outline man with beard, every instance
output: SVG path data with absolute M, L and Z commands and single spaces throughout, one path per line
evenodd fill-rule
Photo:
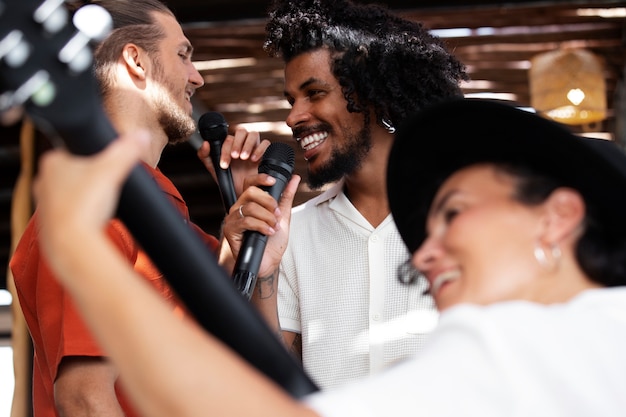
M 158 0 L 102 0 L 93 2 L 106 8 L 113 18 L 114 30 L 96 49 L 94 70 L 101 88 L 104 107 L 117 132 L 144 131 L 150 142 L 141 158 L 146 168 L 184 218 L 190 224 L 187 206 L 177 189 L 157 168 L 164 146 L 186 140 L 196 130 L 190 99 L 196 89 L 203 85 L 203 79 L 191 62 L 192 47 L 171 11 Z M 71 416 L 129 416 L 134 415 L 118 385 L 117 372 L 87 330 L 67 293 L 60 287 L 40 251 L 38 217 L 35 212 L 10 262 L 19 298 L 34 344 L 33 383 L 33 414 L 38 417 Z M 171 305 L 173 313 L 184 316 L 184 311 L 162 275 L 119 220 L 113 220 L 107 231 L 112 241 L 133 266 Z M 232 167 L 236 181 L 255 168 L 270 142 L 260 142 L 258 134 L 249 134 L 244 130 L 239 130 L 226 141 L 240 154 L 247 150 Z M 218 251 L 219 241 L 192 224 L 211 250 Z M 230 163 L 230 155 L 224 155 L 225 163 Z
M 398 270 L 410 259 L 390 214 L 385 183 L 386 166 L 396 128 L 409 115 L 429 105 L 462 95 L 459 82 L 467 78 L 463 67 L 445 48 L 442 42 L 417 23 L 402 19 L 377 6 L 356 5 L 346 0 L 306 0 L 295 2 L 285 0 L 275 2 L 271 9 L 265 48 L 272 55 L 282 57 L 285 62 L 285 95 L 292 108 L 286 120 L 307 161 L 308 185 L 315 190 L 332 183 L 322 194 L 292 211 L 289 242 L 279 266 L 270 274 L 259 278 L 253 301 L 295 354 L 301 357 L 306 370 L 321 388 L 330 388 L 375 373 L 391 363 L 416 353 L 438 318 L 432 299 L 425 293 L 427 282 L 418 276 L 418 285 L 407 286 L 398 281 Z M 278 265 L 280 251 L 266 251 L 266 257 L 274 255 L 274 266 Z

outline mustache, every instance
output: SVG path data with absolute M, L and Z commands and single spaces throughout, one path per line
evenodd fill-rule
M 315 132 L 324 131 L 331 133 L 333 129 L 328 123 L 322 122 L 311 126 L 307 126 L 297 127 L 293 128 L 292 131 L 293 137 L 297 140 L 310 134 Z

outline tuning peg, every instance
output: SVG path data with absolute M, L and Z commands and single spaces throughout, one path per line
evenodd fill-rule
M 92 40 L 99 41 L 103 40 L 110 32 L 112 30 L 113 24 L 112 18 L 106 9 L 98 5 L 90 4 L 79 8 L 74 15 L 73 22 L 77 29 L 87 36 Z
M 78 73 L 86 70 L 91 67 L 92 59 L 92 52 L 88 44 L 93 40 L 99 41 L 103 39 L 110 31 L 112 27 L 112 19 L 108 12 L 102 7 L 95 5 L 86 5 L 77 10 L 74 15 L 73 22 L 78 31 L 66 44 L 59 53 L 59 57 L 60 61 L 68 65 L 71 71 Z
M 27 41 L 22 31 L 15 29 L 7 34 L 4 38 L 0 39 L 0 60 L 3 60 L 9 67 L 16 68 L 20 67 L 29 57 L 31 53 L 31 47 Z
M 39 70 L 34 74 L 15 91 L 7 91 L 0 95 L 0 112 L 23 105 L 27 100 L 31 99 L 33 103 L 39 106 L 46 106 L 51 103 L 56 95 L 56 88 L 50 79 L 50 74 L 44 70 Z
M 63 5 L 65 0 L 45 0 L 35 11 L 33 15 L 34 20 L 43 26 L 44 30 L 51 34 L 55 34 L 64 28 L 68 22 L 68 10 Z

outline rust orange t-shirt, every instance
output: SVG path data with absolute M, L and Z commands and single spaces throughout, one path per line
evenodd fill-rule
M 29 223 L 21 239 L 11 260 L 10 265 L 14 278 L 18 296 L 34 345 L 33 376 L 33 409 L 35 417 L 57 417 L 54 400 L 54 383 L 62 358 L 70 356 L 88 356 L 92 357 L 105 356 L 92 337 L 75 308 L 71 299 L 54 277 L 40 251 L 38 242 L 37 213 L 35 213 Z M 111 239 L 133 266 L 135 270 L 155 287 L 163 297 L 172 304 L 173 310 L 184 310 L 162 275 L 134 240 L 124 225 L 118 220 L 112 220 L 107 231 Z M 145 165 L 160 187 L 182 215 L 200 235 L 210 250 L 215 251 L 218 245 L 217 239 L 201 231 L 199 227 L 190 223 L 187 206 L 174 184 L 157 169 L 153 169 Z M 116 387 L 119 402 L 127 416 L 135 415 L 121 391 Z

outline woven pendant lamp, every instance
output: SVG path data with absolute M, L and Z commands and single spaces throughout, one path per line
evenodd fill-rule
M 531 105 L 537 111 L 543 115 L 562 123 L 573 125 L 589 124 L 600 121 L 606 118 L 607 107 L 606 92 L 606 83 L 604 78 L 602 61 L 592 53 L 583 49 L 563 49 L 540 54 L 532 58 L 529 74 Z

